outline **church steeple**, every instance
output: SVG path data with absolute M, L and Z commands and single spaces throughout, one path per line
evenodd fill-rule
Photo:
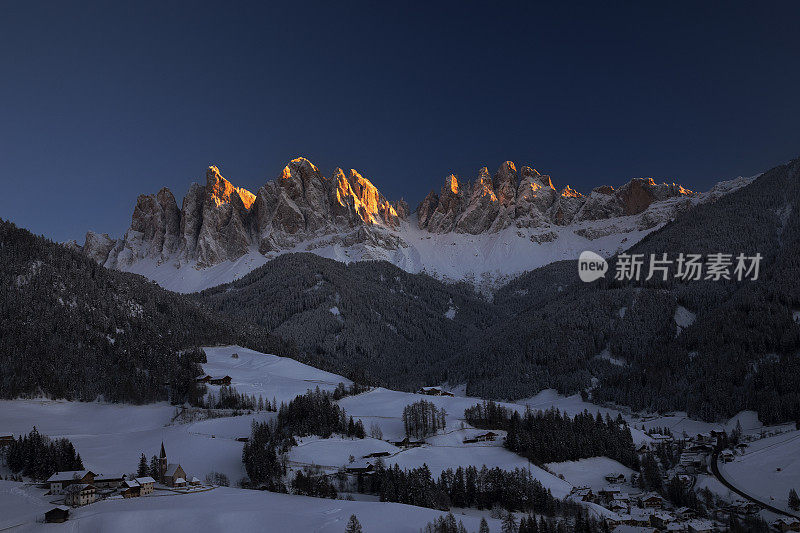
M 161 447 L 160 456 L 158 461 L 159 467 L 159 482 L 164 483 L 164 477 L 168 467 L 167 458 L 163 441 L 162 440 Z

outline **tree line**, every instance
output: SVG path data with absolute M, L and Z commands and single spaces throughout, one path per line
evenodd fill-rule
M 421 439 L 434 434 L 439 430 L 446 428 L 446 411 L 444 407 L 439 408 L 432 402 L 427 401 L 423 399 L 406 406 L 403 411 L 402 418 L 406 435 Z
M 30 432 L 13 440 L 5 449 L 6 464 L 13 473 L 36 479 L 47 479 L 56 472 L 65 471 L 83 470 L 83 464 L 80 455 L 76 451 L 73 444 L 67 438 L 52 439 L 40 433 L 35 426 Z
M 558 462 L 600 456 L 606 456 L 632 468 L 638 468 L 638 459 L 627 422 L 619 414 L 615 420 L 607 414 L 605 418 L 599 413 L 593 417 L 587 410 L 572 417 L 555 409 L 535 412 L 527 408 L 522 416 L 518 411 L 490 401 L 485 401 L 465 410 L 465 417 L 468 423 L 478 428 L 506 430 L 507 434 L 504 444 L 506 448 L 540 465 L 549 462 Z
M 242 459 L 251 485 L 264 487 L 271 491 L 286 492 L 286 487 L 282 480 L 287 471 L 284 453 L 297 444 L 295 438 L 310 435 L 318 435 L 323 438 L 328 438 L 335 433 L 356 438 L 364 438 L 366 433 L 362 422 L 347 416 L 345 410 L 335 403 L 332 393 L 317 388 L 291 400 L 288 404 L 282 403 L 278 409 L 275 419 L 267 421 L 253 421 L 250 436 L 243 448 Z M 357 391 L 359 387 L 354 387 L 349 390 Z M 346 388 L 336 388 L 341 392 Z
M 359 483 L 359 492 L 379 495 L 380 501 L 400 503 L 449 511 L 450 507 L 470 507 L 480 509 L 500 508 L 512 511 L 540 514 L 545 517 L 561 517 L 586 520 L 585 511 L 579 504 L 555 498 L 528 470 L 520 468 L 508 472 L 497 467 L 489 469 L 485 464 L 479 469 L 474 466 L 445 469 L 437 479 L 433 477 L 427 465 L 405 471 L 397 465 L 387 468 L 379 458 L 372 474 L 364 477 Z

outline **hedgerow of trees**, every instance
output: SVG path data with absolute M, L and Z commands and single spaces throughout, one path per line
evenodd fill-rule
M 620 415 L 614 420 L 607 415 L 604 419 L 599 412 L 593 417 L 587 410 L 572 417 L 555 409 L 535 412 L 527 408 L 522 416 L 516 410 L 507 408 L 492 401 L 487 401 L 464 410 L 466 421 L 475 427 L 487 429 L 501 429 L 508 432 L 503 446 L 537 464 L 556 462 L 599 456 L 604 456 L 614 459 L 627 466 L 635 468 L 639 465 L 628 423 Z

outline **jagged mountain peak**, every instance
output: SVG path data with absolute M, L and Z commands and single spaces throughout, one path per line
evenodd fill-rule
M 217 207 L 238 200 L 244 209 L 250 209 L 255 199 L 255 195 L 249 191 L 243 188 L 236 187 L 229 181 L 223 177 L 217 166 L 211 165 L 206 169 L 206 185 L 205 187 L 206 199 Z
M 385 259 L 413 272 L 437 265 L 431 273 L 457 280 L 467 272 L 492 279 L 561 259 L 566 250 L 591 246 L 591 240 L 605 238 L 602 250 L 616 251 L 620 242 L 632 242 L 703 198 L 676 184 L 657 183 L 651 178 L 636 178 L 619 187 L 601 186 L 584 195 L 568 186 L 557 190 L 550 176 L 511 161 L 502 162 L 493 174 L 484 165 L 471 180 L 449 174 L 438 191 L 431 191 L 418 206 L 412 225 L 405 224 L 410 212 L 405 200 L 388 201 L 369 177 L 350 167 L 336 168 L 327 178 L 308 158 L 300 157 L 290 160 L 274 180 L 265 182 L 254 194 L 226 179 L 216 165 L 206 168 L 205 184 L 192 183 L 179 208 L 170 189 L 138 197 L 128 232 L 119 240 L 89 232 L 83 250 L 107 267 L 136 271 L 154 277 L 174 278 L 174 274 L 151 274 L 164 265 L 195 267 L 199 270 L 228 262 L 242 273 L 286 251 L 309 251 L 342 260 Z M 712 200 L 747 183 L 738 182 L 716 188 L 707 198 Z M 493 258 L 494 253 L 517 255 L 512 266 Z M 460 248 L 458 234 L 482 237 Z M 542 247 L 565 240 L 570 244 L 542 252 Z M 181 287 L 198 288 L 190 282 L 181 282 Z

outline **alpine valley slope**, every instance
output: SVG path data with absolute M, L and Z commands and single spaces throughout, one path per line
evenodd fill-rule
M 629 282 L 604 279 L 585 284 L 578 279 L 577 261 L 561 261 L 521 275 L 494 293 L 493 307 L 506 310 L 506 318 L 495 322 L 451 364 L 450 381 L 468 384 L 467 393 L 474 396 L 521 398 L 548 386 L 565 394 L 587 389 L 594 400 L 658 411 L 684 411 L 693 417 L 711 421 L 744 410 L 755 410 L 766 423 L 800 420 L 800 234 L 800 158 L 765 172 L 752 183 L 712 203 L 699 205 L 631 247 L 628 252 L 659 257 L 665 253 L 673 262 L 669 279 L 645 281 Z M 675 278 L 676 259 L 680 253 L 762 255 L 758 279 L 684 281 Z M 609 272 L 615 272 L 616 258 L 611 258 Z
M 292 159 L 277 179 L 268 182 L 254 194 L 227 181 L 214 166 L 207 168 L 204 185 L 192 183 L 179 208 L 173 193 L 165 187 L 156 194 L 138 196 L 129 230 L 118 240 L 89 231 L 81 249 L 100 264 L 110 268 L 142 274 L 174 292 L 193 292 L 234 280 L 283 253 L 308 252 L 347 263 L 362 260 L 385 260 L 411 273 L 425 272 L 444 281 L 466 280 L 483 289 L 490 289 L 521 273 L 559 260 L 575 258 L 582 250 L 591 249 L 607 257 L 621 251 L 692 206 L 709 201 L 749 183 L 748 177 L 721 183 L 702 195 L 675 184 L 658 184 L 651 179 L 635 178 L 619 188 L 601 186 L 584 195 L 567 186 L 557 191 L 550 178 L 525 165 L 518 170 L 512 162 L 504 162 L 492 177 L 485 166 L 470 183 L 448 175 L 439 194 L 431 191 L 412 214 L 405 201 L 388 201 L 370 181 L 354 170 L 335 169 L 330 179 L 305 158 Z

